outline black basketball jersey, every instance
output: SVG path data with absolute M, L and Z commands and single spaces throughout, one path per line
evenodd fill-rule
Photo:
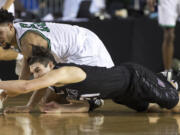
M 77 83 L 70 84 L 62 87 L 54 87 L 55 90 L 58 94 L 62 90 L 71 98 L 75 99 L 79 99 L 82 95 L 101 95 L 99 96 L 103 99 L 110 99 L 115 98 L 119 96 L 123 95 L 129 85 L 130 84 L 126 84 L 129 83 L 130 75 L 127 73 L 129 73 L 125 67 L 123 66 L 117 66 L 110 68 L 100 67 L 90 66 L 71 64 L 73 63 L 68 64 L 62 63 L 60 63 L 56 65 L 54 69 L 56 69 L 60 68 L 64 66 L 73 66 L 81 68 L 86 74 L 86 79 L 81 82 Z

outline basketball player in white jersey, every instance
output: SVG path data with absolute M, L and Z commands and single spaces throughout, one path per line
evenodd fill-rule
M 164 32 L 164 34 L 162 47 L 163 61 L 165 70 L 171 70 L 172 64 L 172 60 L 174 52 L 174 39 L 175 35 L 174 32 L 176 24 L 177 19 L 180 14 L 180 0 L 158 0 L 160 1 L 154 0 L 147 0 L 151 11 L 154 11 L 154 7 L 157 2 L 158 2 L 158 21 L 161 27 L 162 25 Z
M 105 67 L 109 68 L 114 66 L 112 59 L 101 40 L 92 32 L 85 28 L 65 24 L 47 23 L 23 23 L 25 22 L 13 24 L 14 17 L 9 13 L 5 10 L 0 10 L 0 42 L 3 46 L 12 45 L 16 48 L 19 48 L 20 52 L 24 55 L 23 67 L 22 72 L 19 79 L 29 79 L 30 73 L 27 63 L 27 59 L 31 56 L 32 50 L 32 45 L 37 45 L 41 46 L 45 48 L 49 48 L 56 58 L 61 61 L 67 63 L 74 63 L 82 65 L 96 66 L 101 67 Z M 34 93 L 33 98 L 37 97 L 38 93 Z M 38 100 L 40 99 L 38 96 Z M 30 101 L 36 101 L 35 100 Z

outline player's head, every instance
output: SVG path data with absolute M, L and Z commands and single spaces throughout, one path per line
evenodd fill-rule
M 54 58 L 49 49 L 47 49 L 42 47 L 36 46 L 32 46 L 32 56 L 28 59 L 28 63 L 30 68 L 30 72 L 34 75 L 34 78 L 38 78 L 38 77 L 42 76 L 47 73 L 53 69 L 56 63 Z
M 14 17 L 11 12 L 10 14 L 7 10 L 1 9 L 0 10 L 0 43 L 1 45 L 6 46 L 6 45 L 11 43 L 13 39 L 13 38 L 15 35 L 15 30 L 13 25 Z

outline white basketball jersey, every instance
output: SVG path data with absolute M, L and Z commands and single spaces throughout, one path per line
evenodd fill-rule
M 39 23 L 21 22 L 17 23 L 15 23 L 14 26 L 16 30 L 16 37 L 20 40 L 24 36 L 26 32 L 31 31 L 33 31 L 40 34 L 43 38 L 47 40 L 49 47 L 54 54 L 62 60 L 69 63 L 72 62 L 78 64 L 84 64 L 98 66 L 105 66 L 109 67 L 113 66 L 113 63 L 110 56 L 107 51 L 103 44 L 95 34 L 88 30 L 88 29 L 77 26 L 75 26 L 67 24 L 47 23 L 43 22 Z M 92 42 L 88 43 L 89 41 L 87 40 L 91 40 L 95 42 Z M 21 50 L 21 46 L 19 42 L 19 47 Z M 104 60 L 104 64 L 100 64 L 103 62 Z

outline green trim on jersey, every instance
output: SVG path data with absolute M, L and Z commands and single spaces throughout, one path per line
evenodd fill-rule
M 34 32 L 38 34 L 44 39 L 48 42 L 48 49 L 51 49 L 50 41 L 49 38 L 48 38 L 43 34 L 39 31 L 37 30 L 27 30 L 27 31 L 23 33 L 23 34 L 20 38 L 19 40 L 21 41 L 21 40 L 27 32 Z M 21 43 L 20 42 L 20 44 L 21 44 Z
M 19 23 L 19 24 L 22 28 L 26 28 L 35 29 L 41 31 L 50 32 L 50 29 L 47 27 L 45 22 L 41 22 L 39 23 L 35 22 L 30 24 L 24 23 Z
M 177 26 L 175 25 L 165 25 L 159 24 L 161 27 L 166 28 L 175 28 Z

